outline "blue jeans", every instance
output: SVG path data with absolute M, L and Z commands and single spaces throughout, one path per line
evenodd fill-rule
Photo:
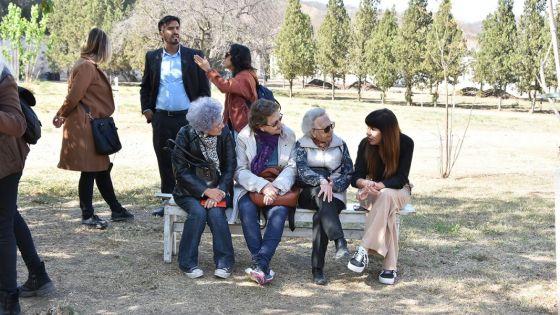
M 232 268 L 234 263 L 234 253 L 231 235 L 225 213 L 225 209 L 221 208 L 214 208 L 206 209 L 200 203 L 200 199 L 188 196 L 179 197 L 174 201 L 189 214 L 185 223 L 179 247 L 178 258 L 179 267 L 185 272 L 192 268 L 198 266 L 198 249 L 202 235 L 207 223 L 211 230 L 213 239 L 213 245 L 214 261 L 216 268 Z
M 284 229 L 285 222 L 289 212 L 289 208 L 285 206 L 276 206 L 268 207 L 267 216 L 268 220 L 264 235 L 261 235 L 259 220 L 259 210 L 251 200 L 248 193 L 240 198 L 238 206 L 244 236 L 249 250 L 252 256 L 252 261 L 256 264 L 266 273 L 268 273 L 270 262 L 281 240 Z

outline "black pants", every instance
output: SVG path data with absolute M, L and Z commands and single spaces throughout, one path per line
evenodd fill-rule
M 103 198 L 109 206 L 112 212 L 117 212 L 121 211 L 122 206 L 117 200 L 110 175 L 110 170 L 97 172 L 82 172 L 79 181 L 79 191 L 80 207 L 82 211 L 83 220 L 89 218 L 94 214 L 93 201 L 93 186 L 94 180 Z
M 153 129 L 153 144 L 158 163 L 159 172 L 161 181 L 161 193 L 172 193 L 175 186 L 175 178 L 172 170 L 171 153 L 164 149 L 167 145 L 167 140 L 171 139 L 175 140 L 178 132 L 183 126 L 187 124 L 186 115 L 186 111 L 181 111 L 181 114 L 170 114 L 166 112 L 155 111 L 151 124 Z
M 340 220 L 339 214 L 345 207 L 344 202 L 334 197 L 331 202 L 323 201 L 322 198 L 317 196 L 320 189 L 318 186 L 313 188 L 306 188 L 302 190 L 299 198 L 298 207 L 317 210 L 313 217 L 313 237 L 312 254 L 311 258 L 312 262 L 312 267 L 317 268 L 323 268 L 325 260 L 325 256 L 329 240 L 336 240 L 345 237 Z
M 16 261 L 17 257 L 16 246 L 19 248 L 27 268 L 32 271 L 37 269 L 41 263 L 36 251 L 28 226 L 17 210 L 17 197 L 19 181 L 23 173 L 19 172 L 0 179 L 0 290 L 10 293 L 15 293 L 17 290 L 17 284 Z

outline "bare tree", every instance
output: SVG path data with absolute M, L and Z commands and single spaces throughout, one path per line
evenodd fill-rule
M 145 57 L 137 52 L 157 48 L 162 44 L 158 34 L 157 23 L 163 15 L 175 15 L 181 18 L 182 41 L 185 45 L 203 50 L 213 66 L 220 67 L 223 55 L 231 43 L 236 42 L 246 45 L 262 60 L 267 60 L 272 49 L 273 40 L 281 21 L 282 4 L 272 0 L 213 0 L 199 1 L 169 2 L 161 0 L 152 1 L 148 0 L 138 0 L 129 17 L 117 25 L 113 34 L 113 39 L 115 52 L 122 55 L 131 69 L 142 69 Z

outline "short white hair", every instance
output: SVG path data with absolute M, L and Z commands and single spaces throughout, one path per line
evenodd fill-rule
M 219 123 L 218 122 L 222 120 L 222 114 L 223 108 L 220 102 L 214 98 L 208 97 L 199 97 L 196 101 L 192 102 L 190 107 L 188 110 L 186 117 L 189 123 L 195 130 L 199 132 L 206 133 Z
M 313 108 L 309 110 L 304 114 L 304 115 L 301 126 L 303 134 L 311 137 L 311 132 L 313 128 L 314 124 L 314 121 L 318 118 L 327 115 L 326 111 L 322 108 Z

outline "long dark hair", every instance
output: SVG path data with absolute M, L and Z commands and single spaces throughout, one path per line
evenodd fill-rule
M 377 168 L 377 165 L 380 158 L 385 165 L 385 169 L 383 171 L 384 178 L 395 175 L 398 167 L 400 151 L 400 137 L 401 131 L 396 117 L 394 113 L 388 109 L 384 108 L 384 109 L 375 110 L 366 116 L 365 121 L 367 127 L 379 129 L 381 133 L 381 142 L 377 145 L 371 145 L 367 144 L 365 153 L 366 157 L 367 168 L 368 174 L 371 179 L 375 179 L 380 172 Z
M 252 66 L 251 53 L 248 47 L 240 44 L 235 43 L 230 46 L 229 53 L 231 57 L 231 62 L 234 68 L 233 75 L 234 77 L 238 73 L 244 70 L 256 70 Z

